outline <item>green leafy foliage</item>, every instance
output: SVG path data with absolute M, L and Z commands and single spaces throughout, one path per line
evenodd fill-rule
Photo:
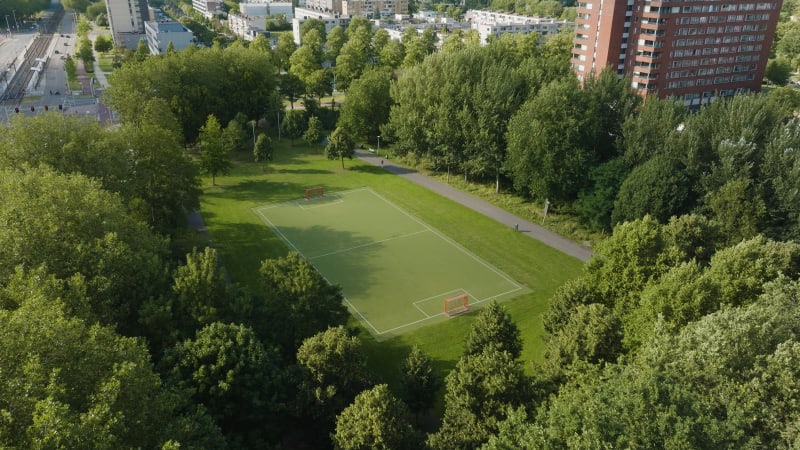
M 352 403 L 356 396 L 371 385 L 370 378 L 366 370 L 366 359 L 359 339 L 350 335 L 343 326 L 330 328 L 306 339 L 297 351 L 297 362 L 299 371 L 298 400 L 302 412 L 316 422 L 315 429 L 319 432 L 319 436 L 324 436 L 333 429 L 335 417 L 348 405 Z
M 247 447 L 261 446 L 275 438 L 285 414 L 287 388 L 277 353 L 265 348 L 252 330 L 244 325 L 226 324 L 214 322 L 199 330 L 194 339 L 181 342 L 168 352 L 162 363 L 170 383 L 191 393 L 193 401 L 206 407 L 209 414 L 223 431 L 228 442 Z
M 326 155 L 329 159 L 340 159 L 342 165 L 342 169 L 344 169 L 344 159 L 347 158 L 351 159 L 355 153 L 354 149 L 355 145 L 353 139 L 347 130 L 339 126 L 328 136 L 328 142 L 325 149 Z
M 474 355 L 482 353 L 488 348 L 493 348 L 501 352 L 507 352 L 514 358 L 519 358 L 522 348 L 522 343 L 519 330 L 508 312 L 500 305 L 496 301 L 492 301 L 480 311 L 479 317 L 474 321 L 466 339 L 465 350 L 465 355 Z
M 232 165 L 230 152 L 231 148 L 230 142 L 224 135 L 217 118 L 212 115 L 210 115 L 205 125 L 201 128 L 199 137 L 200 145 L 200 167 L 206 173 L 212 176 L 212 184 L 216 186 L 216 176 L 219 174 L 224 174 L 228 172 Z
M 294 355 L 302 343 L 308 338 L 329 328 L 345 324 L 349 315 L 343 304 L 343 298 L 340 287 L 331 285 L 315 270 L 313 266 L 293 251 L 285 257 L 263 261 L 260 270 L 261 289 L 265 297 L 265 306 L 268 311 L 265 322 L 270 325 L 266 331 L 273 342 L 279 344 L 287 354 Z
M 429 435 L 427 443 L 433 449 L 449 449 L 453 448 L 476 449 L 486 442 L 497 430 L 498 423 L 504 419 L 508 409 L 525 405 L 529 398 L 529 385 L 519 364 L 510 353 L 498 351 L 495 347 L 488 347 L 482 353 L 462 356 L 454 370 L 446 377 L 445 412 L 441 427 L 436 433 Z
M 406 406 L 391 394 L 386 383 L 376 386 L 357 395 L 353 403 L 347 407 L 337 416 L 336 425 L 336 431 L 333 435 L 334 448 L 342 450 L 370 449 L 385 450 L 397 450 L 418 448 L 419 444 L 414 442 L 414 435 L 411 426 L 405 418 L 406 412 Z
M 418 416 L 422 412 L 432 407 L 433 403 L 436 399 L 435 395 L 441 386 L 441 380 L 439 380 L 433 370 L 430 359 L 418 346 L 414 346 L 402 363 L 401 370 L 402 398 L 408 406 L 411 412 Z

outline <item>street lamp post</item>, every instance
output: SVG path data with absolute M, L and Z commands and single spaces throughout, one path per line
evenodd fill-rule
M 380 140 L 381 136 L 379 134 L 377 137 L 377 150 L 378 156 L 380 153 Z
M 256 145 L 256 141 L 255 128 L 256 121 L 254 120 L 252 121 L 251 121 L 253 136 L 253 142 L 254 146 Z

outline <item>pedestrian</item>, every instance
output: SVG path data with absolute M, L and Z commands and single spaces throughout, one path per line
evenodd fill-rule
M 517 231 L 518 233 L 519 229 L 519 225 L 517 224 L 515 224 L 515 231 Z
M 384 164 L 384 160 L 382 158 L 380 162 L 381 166 L 382 168 Z

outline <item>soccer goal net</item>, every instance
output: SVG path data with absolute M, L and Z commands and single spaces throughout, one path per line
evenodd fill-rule
M 469 301 L 467 293 L 463 293 L 458 295 L 446 298 L 445 297 L 444 304 L 444 313 L 448 316 L 452 316 L 463 313 L 469 311 Z
M 324 196 L 324 188 L 322 187 L 312 187 L 305 190 L 305 196 L 306 200 L 322 197 Z

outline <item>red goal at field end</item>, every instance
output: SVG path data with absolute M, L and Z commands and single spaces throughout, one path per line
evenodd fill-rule
M 324 188 L 320 186 L 318 187 L 314 187 L 306 189 L 305 194 L 305 198 L 306 200 L 310 200 L 316 198 L 323 197 L 324 195 Z
M 469 311 L 469 299 L 467 293 L 463 293 L 458 295 L 450 297 L 444 299 L 444 314 L 448 316 L 452 316 L 464 313 Z

